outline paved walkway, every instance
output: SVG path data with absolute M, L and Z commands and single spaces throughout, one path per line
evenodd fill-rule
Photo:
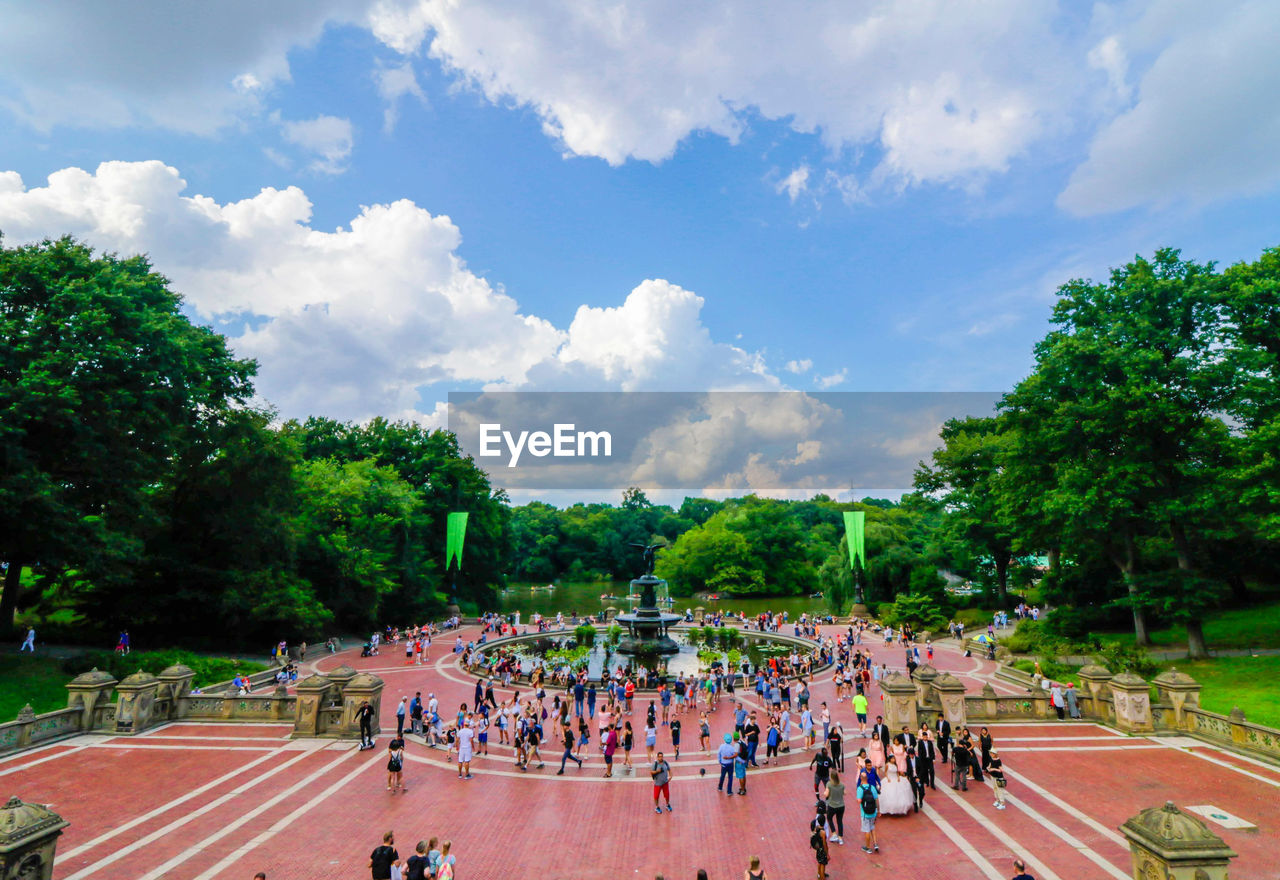
M 797 740 L 779 765 L 749 772 L 747 798 L 718 795 L 713 758 L 697 753 L 695 715 L 686 716 L 684 751 L 671 781 L 675 812 L 654 815 L 647 772 L 605 780 L 599 754 L 556 777 L 558 749 L 546 747 L 547 766 L 521 774 L 512 764 L 511 749 L 495 746 L 473 763 L 474 780 L 461 782 L 445 752 L 410 743 L 405 795 L 385 791 L 385 755 L 326 741 L 289 741 L 290 725 L 169 725 L 135 738 L 85 736 L 0 760 L 9 792 L 50 804 L 72 822 L 60 842 L 56 879 L 245 880 L 261 869 L 272 879 L 300 877 L 359 878 L 383 831 L 394 830 L 404 856 L 421 837 L 451 838 L 460 878 L 652 878 L 691 878 L 700 866 L 715 880 L 741 877 L 750 855 L 759 855 L 773 880 L 816 876 L 806 830 L 814 799 L 808 757 Z M 855 828 L 847 831 L 848 846 L 834 846 L 829 876 L 993 880 L 1012 876 L 1011 859 L 1021 855 L 1039 880 L 1127 879 L 1130 855 L 1116 827 L 1140 809 L 1173 800 L 1181 805 L 1212 804 L 1259 826 L 1259 833 L 1215 828 L 1240 855 L 1231 872 L 1240 877 L 1272 876 L 1280 810 L 1280 769 L 1190 739 L 1128 737 L 1088 722 L 991 725 L 1010 777 L 1008 811 L 995 811 L 990 790 L 975 784 L 968 793 L 930 791 L 923 813 L 879 819 L 880 854 L 861 853 Z M 435 692 L 447 709 L 472 699 L 473 683 L 442 650 L 447 637 L 425 667 L 398 666 L 399 651 L 362 659 L 349 652 L 309 662 L 322 670 L 345 662 L 385 678 L 382 727 L 392 729 L 399 696 Z M 994 666 L 942 643 L 934 664 L 978 688 Z M 846 729 L 848 755 L 861 747 L 849 704 L 835 704 L 829 672 L 812 686 L 815 703 L 826 699 Z M 731 712 L 723 703 L 712 724 L 716 738 L 732 726 Z M 872 645 L 874 656 L 900 667 L 902 650 Z M 670 753 L 669 734 L 663 729 L 658 744 Z

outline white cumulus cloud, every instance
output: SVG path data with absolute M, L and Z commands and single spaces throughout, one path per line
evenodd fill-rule
M 259 359 L 258 392 L 288 416 L 321 413 L 346 419 L 377 415 L 438 419 L 436 400 L 422 400 L 422 387 L 438 383 L 519 389 L 761 389 L 779 386 L 758 355 L 715 340 L 699 318 L 703 298 L 668 281 L 645 280 L 613 307 L 581 306 L 567 330 L 521 310 L 514 298 L 470 270 L 458 253 L 462 234 L 448 217 L 435 215 L 407 200 L 366 207 L 346 226 L 327 231 L 311 225 L 312 204 L 300 188 L 267 189 L 240 201 L 221 203 L 202 195 L 187 195 L 179 171 L 158 161 L 103 163 L 93 172 L 71 167 L 50 175 L 45 186 L 27 187 L 16 172 L 0 172 L 0 227 L 8 245 L 71 233 L 98 248 L 126 254 L 145 251 L 200 317 L 225 327 L 238 354 Z
M 308 169 L 323 174 L 338 174 L 346 170 L 346 163 L 353 149 L 353 130 L 350 120 L 322 114 L 310 120 L 285 121 L 280 124 L 285 141 L 299 147 L 312 157 Z

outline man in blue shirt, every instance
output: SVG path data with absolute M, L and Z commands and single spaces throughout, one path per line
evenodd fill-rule
M 595 707 L 597 694 L 594 684 L 588 683 L 586 694 L 587 700 L 587 709 L 589 718 L 594 718 Z
M 574 683 L 573 691 L 575 716 L 582 718 L 585 693 L 585 689 L 580 679 Z
M 720 767 L 720 776 L 717 788 L 718 791 L 725 787 L 726 779 L 728 783 L 727 794 L 731 797 L 734 793 L 733 789 L 734 781 L 734 763 L 739 751 L 738 747 L 734 745 L 730 734 L 725 734 L 723 743 L 718 747 L 717 756 Z
M 739 701 L 737 704 L 734 717 L 735 721 L 735 725 L 734 732 L 740 736 L 743 734 L 748 712 Z

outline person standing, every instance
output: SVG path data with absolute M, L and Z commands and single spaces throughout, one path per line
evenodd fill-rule
M 388 751 L 388 762 L 387 766 L 388 774 L 387 791 L 404 790 L 402 777 L 405 743 L 399 734 L 389 742 Z
M 468 712 L 463 719 L 463 723 L 458 725 L 456 732 L 458 753 L 458 776 L 468 780 L 473 778 L 469 768 L 472 758 L 472 741 L 474 733 L 471 723 L 471 716 Z
M 914 801 L 914 809 L 918 814 L 924 803 L 925 795 L 924 784 L 920 770 L 920 762 L 916 747 L 907 750 L 906 776 L 911 787 Z
M 814 771 L 814 792 L 819 793 L 827 784 L 831 773 L 832 762 L 824 745 L 810 761 L 810 769 Z
M 1074 683 L 1068 683 L 1067 688 L 1064 694 L 1067 706 L 1068 714 L 1071 719 L 1080 719 L 1081 716 L 1078 704 L 1077 692 L 1074 688 Z
M 987 727 L 980 727 L 979 745 L 981 756 L 981 767 L 983 771 L 986 771 L 990 764 L 993 747 L 992 737 Z
M 936 790 L 936 784 L 934 768 L 934 763 L 936 754 L 935 744 L 927 727 L 922 726 L 917 744 L 916 753 L 917 763 L 921 785 L 927 785 L 932 789 Z
M 718 746 L 717 755 L 720 768 L 720 774 L 717 791 L 724 789 L 727 781 L 727 796 L 733 796 L 733 781 L 734 764 L 739 749 L 733 744 L 731 734 L 725 733 L 722 745 Z
M 394 846 L 394 836 L 392 831 L 387 831 L 383 837 L 383 843 L 371 852 L 369 866 L 372 880 L 390 880 L 392 873 L 392 866 L 399 862 L 399 855 Z
M 612 776 L 613 764 L 614 755 L 618 746 L 618 732 L 616 726 L 610 725 L 608 729 L 603 733 L 603 751 L 606 764 L 606 772 L 603 777 L 608 778 Z
M 778 760 L 778 752 L 781 735 L 776 717 L 771 716 L 770 721 L 770 725 L 766 735 L 766 758 L 763 764 L 767 765 L 770 758 Z
M 827 835 L 825 811 L 820 803 L 818 816 L 811 821 L 810 828 L 811 832 L 810 845 L 814 851 L 817 865 L 817 874 L 818 880 L 826 880 L 826 868 L 829 861 L 829 849 Z
M 1065 719 L 1065 701 L 1060 683 L 1054 682 L 1050 688 L 1050 699 L 1059 720 Z
M 952 789 L 957 790 L 967 791 L 967 783 L 969 774 L 970 754 L 966 741 L 962 740 L 956 743 L 952 751 Z
M 761 733 L 757 718 L 756 712 L 753 710 L 750 714 L 747 724 L 744 727 L 744 736 L 747 746 L 747 756 L 750 766 L 755 767 L 759 766 L 756 760 L 756 755 L 758 748 Z
M 760 867 L 761 861 L 759 856 L 752 856 L 750 860 L 750 865 L 745 874 L 743 880 L 766 880 L 765 872 Z M 700 872 L 701 875 L 705 876 L 704 872 Z
M 403 735 L 407 711 L 408 701 L 408 696 L 403 696 L 399 702 L 396 711 L 396 720 L 397 726 L 396 737 L 398 738 Z
M 573 686 L 574 711 L 575 717 L 582 717 L 584 709 L 585 697 L 585 688 L 580 678 Z
M 420 691 L 417 691 L 410 705 L 409 713 L 411 722 L 411 730 L 414 735 L 422 735 L 423 731 L 423 704 Z
M 429 860 L 427 854 L 427 841 L 419 840 L 415 848 L 415 854 L 410 856 L 406 861 L 405 866 L 404 880 L 428 880 L 429 872 Z
M 677 717 L 671 720 L 669 728 L 674 752 L 674 759 L 678 760 L 680 751 L 680 742 L 682 723 L 680 719 Z
M 655 812 L 660 814 L 662 811 L 659 801 L 660 796 L 665 799 L 668 813 L 672 810 L 670 799 L 669 784 L 671 769 L 662 752 L 658 752 L 656 758 L 651 767 L 651 776 L 653 780 L 653 795 Z
M 1025 863 L 1020 859 L 1015 859 L 1013 863 L 1015 871 L 1018 873 L 1011 880 L 1036 880 L 1033 876 L 1027 873 Z

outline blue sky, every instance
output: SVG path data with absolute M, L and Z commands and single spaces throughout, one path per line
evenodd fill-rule
M 144 10 L 77 13 L 78 6 L 0 3 L 0 228 L 9 244 L 69 232 L 105 249 L 146 252 L 188 297 L 193 315 L 228 333 L 238 350 L 261 361 L 260 392 L 286 416 L 407 417 L 438 424 L 447 392 L 466 388 L 595 389 L 1005 390 L 1029 370 L 1031 346 L 1045 331 L 1054 288 L 1072 276 L 1093 276 L 1163 244 L 1228 264 L 1280 243 L 1280 59 L 1280 9 L 1271 3 L 1101 3 L 1089 8 L 1041 3 L 717 4 L 388 0 L 382 2 L 231 4 L 160 22 Z M 366 206 L 380 206 L 359 231 L 351 225 Z

